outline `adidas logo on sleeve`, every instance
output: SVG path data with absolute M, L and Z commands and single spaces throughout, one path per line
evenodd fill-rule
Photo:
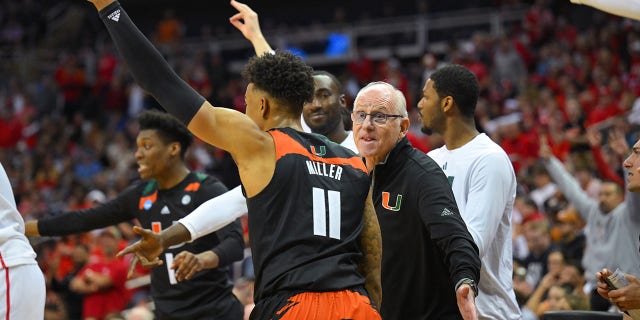
M 116 10 L 107 16 L 107 18 L 113 21 L 118 22 L 120 17 L 120 9 L 118 9 Z
M 441 213 L 441 216 L 446 216 L 453 215 L 453 212 L 447 208 L 444 208 Z

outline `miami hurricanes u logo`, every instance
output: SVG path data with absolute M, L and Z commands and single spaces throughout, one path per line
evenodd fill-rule
M 315 146 L 311 145 L 313 146 L 310 146 L 311 150 L 312 153 L 318 156 L 324 156 L 326 153 L 326 146 L 320 146 L 320 152 L 316 151 Z
M 390 193 L 388 192 L 382 192 L 382 206 L 386 209 L 392 211 L 399 211 L 401 207 L 402 198 L 402 194 L 398 194 L 396 198 L 395 206 L 391 207 L 389 203 L 390 199 Z

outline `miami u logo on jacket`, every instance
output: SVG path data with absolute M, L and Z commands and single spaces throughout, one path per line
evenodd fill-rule
M 400 194 L 398 194 L 395 201 L 395 205 L 392 207 L 389 202 L 391 197 L 389 192 L 382 192 L 382 206 L 386 209 L 392 211 L 399 211 L 401 207 L 402 199 L 403 196 Z
M 326 153 L 326 146 L 320 146 L 319 151 L 320 152 L 316 151 L 315 145 L 314 147 L 313 144 L 310 148 L 312 153 L 318 156 L 324 156 Z

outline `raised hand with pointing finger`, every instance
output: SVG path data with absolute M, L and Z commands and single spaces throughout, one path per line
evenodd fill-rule
M 130 253 L 134 253 L 134 257 L 132 260 L 128 275 L 128 277 L 131 277 L 136 264 L 139 263 L 146 268 L 150 268 L 162 265 L 163 263 L 158 257 L 164 250 L 162 244 L 162 240 L 159 235 L 150 230 L 134 226 L 133 229 L 135 233 L 142 236 L 142 239 L 118 252 L 117 256 L 120 257 Z
M 271 52 L 272 49 L 264 37 L 260 28 L 258 17 L 258 14 L 248 6 L 235 0 L 231 0 L 230 4 L 239 11 L 229 19 L 231 24 L 239 30 L 247 40 L 249 40 L 253 45 L 257 55 L 261 55 L 267 52 Z

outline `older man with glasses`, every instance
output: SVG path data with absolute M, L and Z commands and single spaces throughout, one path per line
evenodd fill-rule
M 460 215 L 447 178 L 437 164 L 425 154 L 411 146 L 406 136 L 409 125 L 405 100 L 401 92 L 385 82 L 374 82 L 363 88 L 356 97 L 352 115 L 354 136 L 357 148 L 366 161 L 367 168 L 374 176 L 372 195 L 383 237 L 382 272 L 382 287 L 383 295 L 381 314 L 383 319 L 477 319 L 475 300 L 481 264 L 477 248 Z

